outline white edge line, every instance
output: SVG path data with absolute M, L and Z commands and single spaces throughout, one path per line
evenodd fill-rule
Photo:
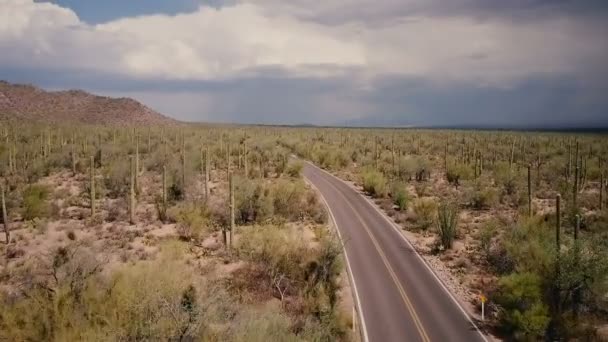
M 370 206 L 384 218 L 397 233 L 408 245 L 415 253 L 415 254 L 433 276 L 443 289 L 457 306 L 470 323 L 471 323 L 483 340 L 487 342 L 488 340 L 475 323 L 467 312 L 461 305 L 444 283 L 426 261 L 413 246 L 409 240 L 402 234 L 400 229 L 393 221 L 388 218 L 386 214 L 379 209 L 377 207 L 370 199 L 365 196 L 362 196 Z M 348 184 L 341 179 L 308 161 L 305 162 L 309 164 L 330 176 L 338 180 L 348 186 Z
M 345 257 L 346 261 L 348 274 L 354 291 L 355 297 L 357 303 L 359 318 L 361 322 L 361 327 L 363 334 L 363 338 L 364 342 L 369 342 L 367 330 L 362 307 L 359 295 L 352 271 L 345 245 L 333 213 L 330 207 L 319 188 L 316 186 L 308 179 L 304 176 L 306 182 L 312 186 L 320 196 L 330 215 L 332 221 L 341 243 Z

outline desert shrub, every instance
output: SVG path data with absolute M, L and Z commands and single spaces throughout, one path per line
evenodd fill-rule
M 480 229 L 477 237 L 479 241 L 479 246 L 481 251 L 486 258 L 490 254 L 490 250 L 492 246 L 492 242 L 493 238 L 497 235 L 497 224 L 492 219 L 491 221 L 485 222 Z
M 418 199 L 414 202 L 413 209 L 414 215 L 415 213 L 416 228 L 420 230 L 425 231 L 434 224 L 437 206 L 434 200 L 422 198 L 423 199 Z
M 297 178 L 301 177 L 301 173 L 303 168 L 303 166 L 302 162 L 298 162 L 300 161 L 296 162 L 290 163 L 287 169 L 287 173 L 290 177 Z
M 267 226 L 255 226 L 243 231 L 237 242 L 237 250 L 240 255 L 249 260 L 263 264 L 270 276 L 282 275 L 291 282 L 303 278 L 303 271 L 300 264 L 303 260 L 308 251 L 302 239 L 287 229 L 276 226 L 269 225 Z
M 505 194 L 510 196 L 516 194 L 518 189 L 520 185 L 518 181 L 518 178 L 524 179 L 524 177 L 517 174 L 516 170 L 511 170 L 507 162 L 498 162 L 494 168 L 494 177 L 497 185 L 502 188 Z
M 260 310 L 258 309 L 245 312 L 240 314 L 236 319 L 233 329 L 224 336 L 225 340 L 239 342 L 260 341 L 276 341 L 297 342 L 304 341 L 293 333 L 291 327 L 292 323 L 288 316 L 278 310 Z
M 292 182 L 287 180 L 279 180 L 274 183 L 271 190 L 273 199 L 274 213 L 283 218 L 289 220 L 295 220 L 302 219 L 306 214 L 303 207 L 304 197 L 306 193 L 306 189 L 303 182 L 301 181 Z
M 341 334 L 340 329 L 336 326 L 335 317 L 335 306 L 337 302 L 338 276 L 343 268 L 340 257 L 341 249 L 336 239 L 329 235 L 321 236 L 317 247 L 308 247 L 299 234 L 292 230 L 278 226 L 256 226 L 243 231 L 242 235 L 237 241 L 236 249 L 238 254 L 248 260 L 258 263 L 263 266 L 263 272 L 273 288 L 280 288 L 281 293 L 274 293 L 280 300 L 285 296 L 292 296 L 298 293 L 302 294 L 305 299 L 304 309 L 306 313 L 311 314 L 318 318 L 323 325 L 329 325 L 334 327 L 332 334 Z
M 124 196 L 127 194 L 130 188 L 130 167 L 128 162 L 111 162 L 108 166 L 104 171 L 104 184 L 107 191 L 107 195 L 112 198 L 116 198 Z
M 84 340 L 89 341 L 178 340 L 205 340 L 211 324 L 227 324 L 227 318 L 234 315 L 233 302 L 222 289 L 209 284 L 193 281 L 193 276 L 184 265 L 182 247 L 171 242 L 170 246 L 162 246 L 160 256 L 156 261 L 126 266 L 105 276 L 100 273 L 100 264 L 91 256 L 76 252 L 72 249 L 59 250 L 48 267 L 54 271 L 54 277 L 47 274 L 48 279 L 36 286 L 25 288 L 26 296 L 14 298 L 0 295 L 3 309 L 0 313 L 0 339 L 15 341 L 31 340 L 58 341 Z
M 511 254 L 507 250 L 504 243 L 490 245 L 486 259 L 492 270 L 496 273 L 502 275 L 508 274 L 514 271 L 516 267 L 516 262 Z
M 288 163 L 288 159 L 287 156 L 283 155 L 279 155 L 275 158 L 274 165 L 274 171 L 276 172 L 277 176 L 279 176 L 285 172 L 287 168 Z
M 372 197 L 379 198 L 385 197 L 387 192 L 387 183 L 385 178 L 383 174 L 377 171 L 366 171 L 363 175 L 363 187 L 364 191 L 371 195 Z
M 487 186 L 478 185 L 470 191 L 468 197 L 470 206 L 475 209 L 479 210 L 491 208 L 498 204 L 498 193 L 493 187 Z
M 445 203 L 441 203 L 438 208 L 437 213 L 437 224 L 436 224 L 440 242 L 442 247 L 445 249 L 451 249 L 453 242 L 457 235 L 458 218 L 459 214 L 458 209 L 455 204 Z
M 109 205 L 107 215 L 105 219 L 109 222 L 122 221 L 127 220 L 127 209 L 128 207 L 125 198 L 119 198 L 114 202 L 110 202 Z
M 168 203 L 164 202 L 163 203 L 162 195 L 157 195 L 155 198 L 155 202 L 154 202 L 157 215 L 158 219 L 162 222 L 167 222 L 169 218 L 168 213 Z
M 429 161 L 425 158 L 419 157 L 417 158 L 416 159 L 416 166 L 415 171 L 416 181 L 420 182 L 428 180 L 430 176 L 431 169 Z
M 555 249 L 554 228 L 539 218 L 535 217 L 530 219 L 523 219 L 515 224 L 503 234 L 502 243 L 509 259 L 513 261 L 515 268 L 518 272 L 529 272 L 547 275 L 552 274 L 554 269 Z
M 473 179 L 473 170 L 468 166 L 464 164 L 458 164 L 449 166 L 446 175 L 447 181 L 451 184 L 457 186 L 461 185 L 461 181 L 464 181 Z
M 416 164 L 416 160 L 410 157 L 406 157 L 404 158 L 399 158 L 399 160 L 397 164 L 399 178 L 405 181 L 409 181 L 414 177 L 416 170 L 417 165 Z
M 400 211 L 406 210 L 410 199 L 406 188 L 404 184 L 398 182 L 394 182 L 391 187 L 391 196 L 395 205 L 396 205 Z
M 234 179 L 235 185 L 235 218 L 238 223 L 256 222 L 260 223 L 270 218 L 274 211 L 272 195 L 269 188 L 262 182 L 237 177 Z
M 51 170 L 48 166 L 42 159 L 36 158 L 31 164 L 25 171 L 25 175 L 27 182 L 31 184 L 36 182 L 42 177 L 49 175 Z
M 209 226 L 209 215 L 205 209 L 205 207 L 190 203 L 191 204 L 183 204 L 170 208 L 167 214 L 170 220 L 177 223 L 176 228 L 179 238 L 181 239 L 188 240 L 193 239 L 197 240 L 201 238 L 203 233 L 207 231 Z
M 320 224 L 327 223 L 328 219 L 327 211 L 324 205 L 319 201 L 316 193 L 312 191 L 308 191 L 306 195 L 305 206 L 305 211 L 310 218 L 316 223 Z
M 497 304 L 501 307 L 500 317 L 501 327 L 504 331 L 518 340 L 535 340 L 543 337 L 550 320 L 549 311 L 548 307 L 543 302 L 543 295 L 542 278 L 534 273 L 515 273 L 501 278 L 499 282 L 499 289 L 494 299 Z
M 25 220 L 31 220 L 35 218 L 47 218 L 51 213 L 51 206 L 47 201 L 49 194 L 49 190 L 46 186 L 40 185 L 32 185 L 25 188 L 23 192 L 23 202 L 22 215 Z

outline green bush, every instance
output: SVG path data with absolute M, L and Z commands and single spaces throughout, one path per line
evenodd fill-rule
M 363 190 L 373 197 L 377 198 L 381 198 L 386 196 L 387 190 L 387 183 L 385 178 L 383 174 L 377 171 L 368 171 L 363 174 Z
M 457 235 L 458 221 L 459 214 L 458 209 L 454 204 L 443 203 L 438 207 L 437 216 L 437 229 L 439 236 L 440 242 L 444 249 L 451 249 L 453 242 Z
M 419 230 L 425 231 L 434 224 L 437 206 L 434 200 L 421 198 L 422 199 L 418 199 L 414 202 L 413 209 L 416 219 L 416 225 Z
M 300 178 L 303 167 L 303 166 L 302 162 L 297 161 L 290 164 L 289 165 L 287 169 L 287 174 L 291 177 L 296 178 Z
M 306 215 L 303 204 L 305 199 L 306 189 L 303 182 L 301 181 L 292 182 L 287 180 L 281 179 L 274 183 L 272 187 L 272 194 L 274 210 L 275 214 L 289 220 L 297 220 L 301 219 Z
M 111 162 L 105 170 L 104 180 L 104 184 L 107 191 L 107 195 L 112 198 L 116 198 L 125 196 L 129 192 L 130 186 L 130 167 L 128 162 Z
M 449 183 L 457 186 L 461 185 L 461 181 L 471 180 L 474 176 L 473 171 L 470 167 L 464 164 L 457 164 L 455 165 L 449 166 L 446 175 L 446 177 Z
M 197 240 L 201 239 L 203 233 L 209 230 L 210 224 L 209 215 L 205 209 L 205 207 L 192 203 L 188 204 L 183 204 L 170 208 L 167 213 L 168 218 L 177 224 L 176 228 L 178 235 L 181 239 L 188 240 L 193 239 Z
M 127 266 L 113 272 L 107 277 L 101 274 L 101 264 L 91 256 L 87 256 L 84 252 L 72 249 L 59 250 L 48 267 L 54 270 L 54 276 L 39 285 L 23 288 L 25 297 L 11 297 L 0 295 L 0 302 L 3 308 L 0 312 L 0 340 L 20 341 L 104 341 L 167 340 L 206 340 L 211 326 L 228 323 L 227 317 L 234 316 L 233 302 L 223 290 L 200 282 L 194 285 L 192 273 L 184 265 L 183 246 L 172 243 L 162 247 L 160 257 L 152 262 Z
M 555 231 L 552 226 L 538 217 L 534 217 L 530 219 L 524 219 L 507 229 L 501 240 L 507 253 L 509 259 L 513 260 L 516 270 L 520 272 L 528 272 L 547 275 L 552 274 L 554 269 L 555 251 Z
M 405 184 L 397 182 L 392 184 L 391 191 L 391 196 L 395 205 L 402 211 L 406 210 L 410 200 L 409 195 L 406 188 L 405 189 Z
M 507 333 L 512 336 L 517 340 L 533 340 L 542 339 L 545 333 L 550 320 L 549 311 L 548 307 L 543 302 L 543 297 L 542 278 L 536 274 L 532 273 L 516 273 L 503 277 L 499 281 L 499 289 L 494 299 L 495 301 L 502 309 L 500 316 L 501 328 Z
M 406 181 L 410 181 L 414 176 L 416 172 L 416 160 L 410 157 L 403 158 L 399 158 L 397 165 L 398 170 L 397 171 L 400 179 Z
M 22 215 L 25 220 L 31 220 L 35 218 L 44 218 L 48 217 L 51 213 L 51 207 L 47 200 L 49 196 L 49 191 L 48 187 L 41 185 L 32 185 L 27 187 L 26 187 L 23 193 L 23 206 Z
M 235 177 L 235 219 L 241 224 L 251 222 L 261 223 L 270 218 L 274 214 L 273 200 L 272 195 L 268 187 L 261 182 L 238 177 Z
M 499 199 L 498 192 L 494 189 L 488 186 L 486 187 L 480 187 L 478 186 L 469 193 L 469 202 L 471 207 L 478 210 L 489 209 L 497 205 Z

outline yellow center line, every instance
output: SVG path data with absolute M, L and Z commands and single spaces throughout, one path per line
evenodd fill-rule
M 370 229 L 358 212 L 342 192 L 324 177 L 321 176 L 322 179 L 330 186 L 337 191 L 338 194 L 343 198 L 345 202 L 352 210 L 365 229 L 380 256 L 392 279 L 398 290 L 405 305 L 413 319 L 417 329 L 423 341 L 429 342 L 430 340 L 408 296 L 398 280 L 398 279 L 386 256 L 375 237 L 373 235 Z

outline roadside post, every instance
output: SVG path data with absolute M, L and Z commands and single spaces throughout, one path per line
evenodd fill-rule
M 481 320 L 484 321 L 485 319 L 485 302 L 487 301 L 487 297 L 482 294 L 480 294 L 481 308 Z

